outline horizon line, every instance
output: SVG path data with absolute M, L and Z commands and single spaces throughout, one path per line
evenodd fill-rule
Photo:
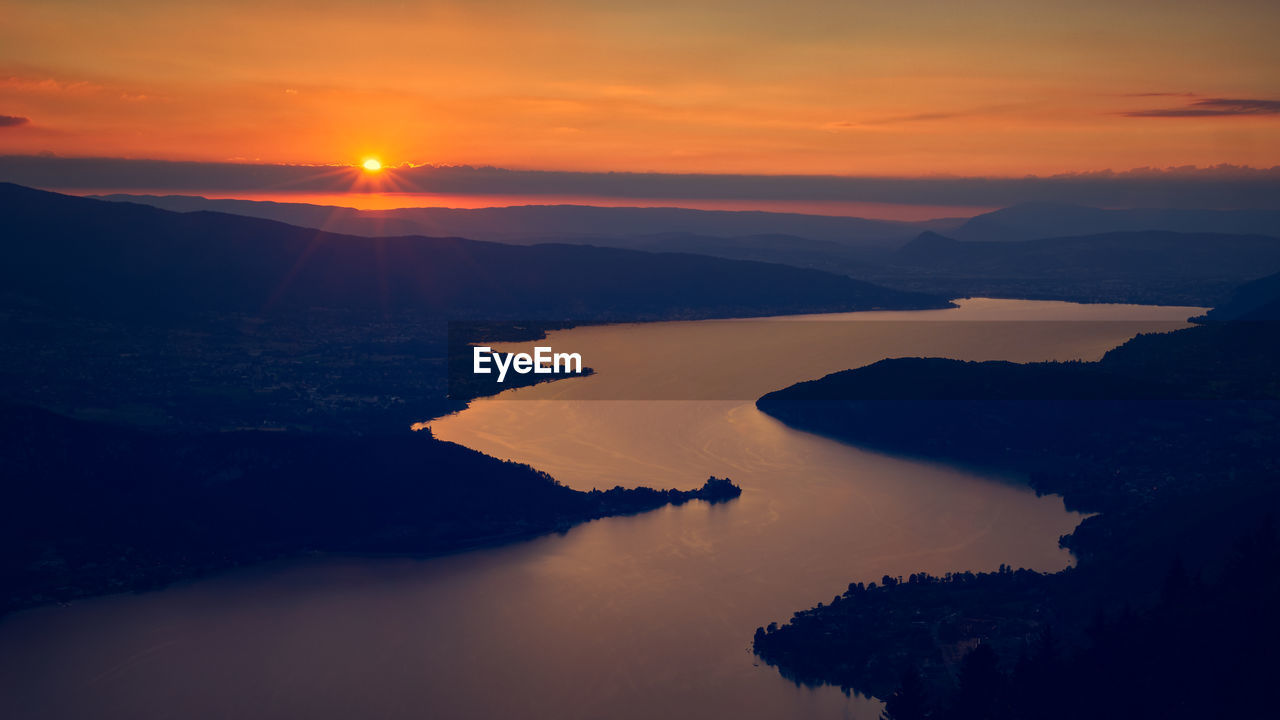
M 357 165 L 300 165 L 268 163 L 189 161 L 37 155 L 0 155 L 0 180 L 47 189 L 72 189 L 107 194 L 129 191 L 164 194 L 254 193 L 280 195 L 325 194 L 356 198 L 382 194 L 583 198 L 605 201 L 664 202 L 679 207 L 693 203 L 732 202 L 809 204 L 926 206 L 966 211 L 1040 202 L 1097 207 L 1240 209 L 1280 209 L 1280 166 L 1261 168 L 1234 165 L 1149 167 L 1039 175 L 1004 176 L 939 174 L 922 176 L 829 175 L 534 170 L 462 165 L 387 165 L 372 171 Z

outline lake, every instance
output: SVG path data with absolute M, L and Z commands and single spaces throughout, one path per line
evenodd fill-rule
M 875 719 L 880 703 L 828 687 L 800 688 L 751 656 L 753 629 L 839 595 L 849 583 L 920 571 L 993 570 L 1001 564 L 1052 571 L 1072 562 L 1056 541 L 1083 517 L 999 474 L 873 452 L 787 428 L 754 409 L 754 397 L 799 381 L 894 356 L 929 355 L 978 360 L 1094 359 L 1138 332 L 1172 330 L 1200 309 L 974 299 L 948 310 L 583 327 L 554 333 L 538 344 L 580 353 L 597 374 L 504 393 L 428 423 L 437 437 L 539 468 L 574 488 L 644 485 L 692 489 L 711 475 L 730 477 L 744 489 L 741 498 L 714 506 L 698 501 L 645 514 L 592 521 L 559 535 L 434 558 L 309 558 L 250 568 L 141 595 L 115 596 L 23 612 L 0 620 L 0 718 L 848 718 Z M 505 353 L 533 344 L 495 345 Z

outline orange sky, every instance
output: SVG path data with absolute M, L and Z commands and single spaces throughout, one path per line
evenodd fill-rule
M 390 163 L 488 164 L 516 168 L 685 172 L 1012 175 L 1169 165 L 1280 165 L 1280 2 L 841 2 L 733 0 L 383 2 L 229 0 L 213 3 L 143 0 L 0 0 L 0 153 L 298 163 L 358 162 L 371 155 Z M 1161 117 L 1126 115 L 1154 109 Z

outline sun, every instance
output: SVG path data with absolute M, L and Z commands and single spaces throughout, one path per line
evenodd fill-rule
M 382 169 L 382 164 L 377 158 L 369 158 L 364 161 L 362 165 L 365 170 L 372 172 L 378 171 Z

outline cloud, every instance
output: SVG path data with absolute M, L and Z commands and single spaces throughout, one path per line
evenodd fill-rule
M 963 110 L 945 111 L 935 111 L 903 115 L 882 117 L 858 121 L 835 121 L 824 124 L 823 128 L 829 130 L 844 130 L 901 124 L 959 119 L 1003 114 L 1027 106 L 1019 103 L 992 105 Z
M 21 116 L 16 116 L 0 115 L 0 128 L 16 127 L 24 125 L 29 123 L 29 119 Z
M 1167 118 L 1248 116 L 1265 115 L 1280 115 L 1280 100 L 1216 98 L 1208 98 L 1192 102 L 1180 108 L 1167 108 L 1131 111 L 1122 114 L 1128 117 Z M 1158 94 L 1147 94 L 1143 96 L 1155 96 Z
M 1234 166 L 1158 168 L 1020 177 L 972 177 L 938 176 L 910 177 L 801 175 L 692 174 L 518 170 L 489 167 L 421 165 L 385 168 L 379 176 L 402 192 L 468 195 L 525 196 L 536 205 L 538 196 L 576 197 L 621 200 L 728 200 L 891 203 L 914 205 L 957 205 L 995 207 L 1027 202 L 1049 202 L 1108 207 L 1280 208 L 1280 167 L 1262 169 Z M 0 155 L 0 180 L 47 189 L 93 188 L 104 191 L 190 194 L 343 193 L 360 186 L 361 172 L 355 167 L 159 161 L 112 158 L 72 158 Z
M 48 94 L 53 93 L 96 93 L 104 88 L 100 85 L 83 80 L 73 81 L 66 81 L 49 77 L 43 78 L 9 76 L 0 78 L 0 87 L 13 91 Z
M 953 119 L 963 117 L 969 113 L 951 112 L 931 112 L 859 121 L 836 121 L 825 124 L 823 129 L 836 130 L 842 130 L 853 129 L 871 126 L 889 125 L 903 123 L 922 122 Z

